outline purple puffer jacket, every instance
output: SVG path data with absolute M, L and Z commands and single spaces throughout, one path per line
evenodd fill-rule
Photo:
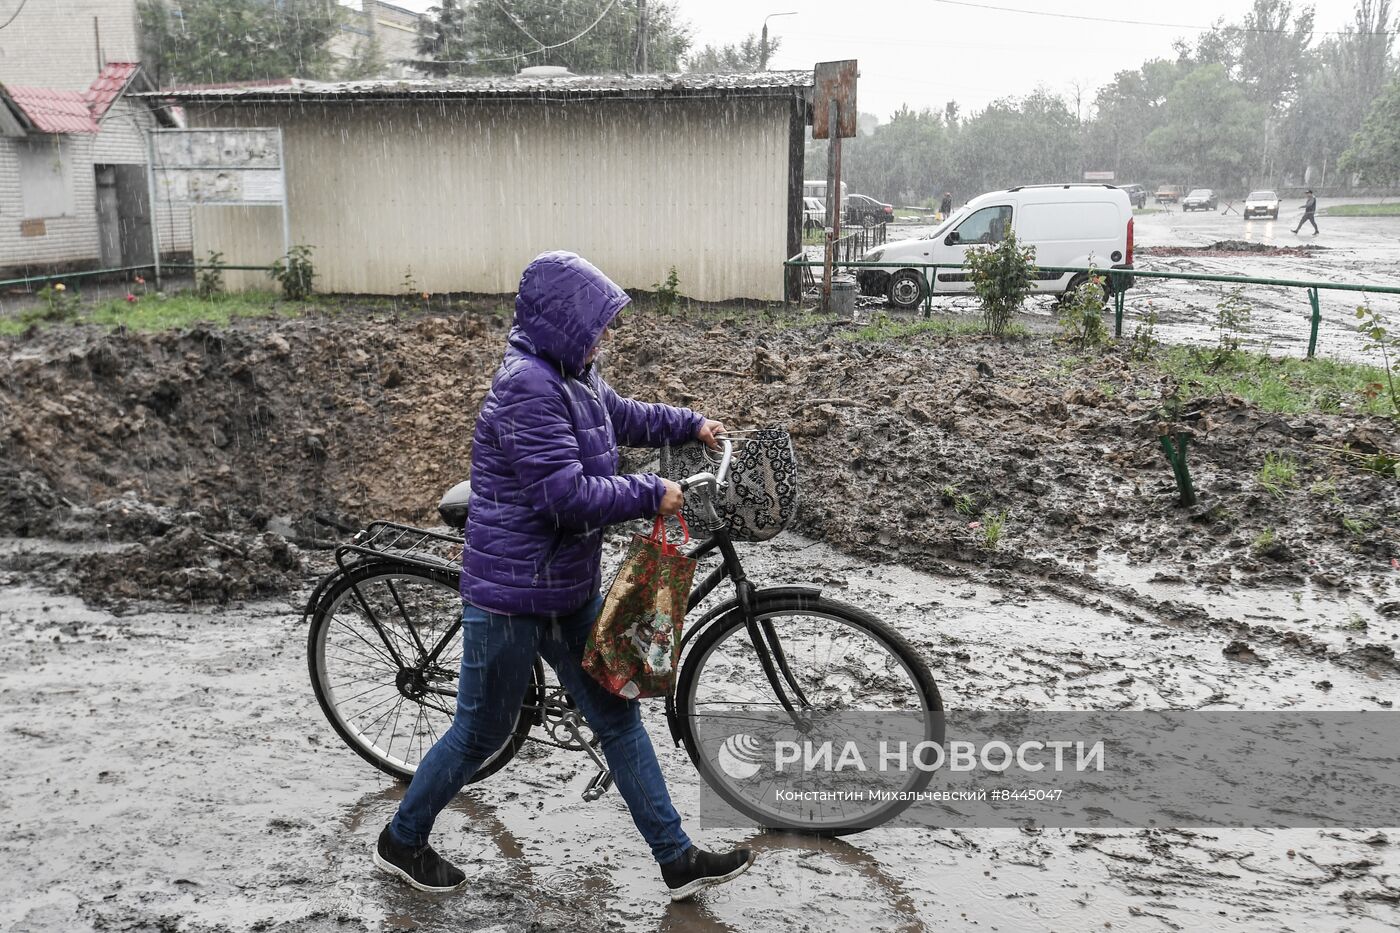
M 661 478 L 651 474 L 618 476 L 619 445 L 657 447 L 694 438 L 703 419 L 693 411 L 621 398 L 584 360 L 608 324 L 631 299 L 591 263 L 562 250 L 540 255 L 523 271 L 508 348 L 477 419 L 472 456 L 470 514 L 460 587 L 463 598 L 480 609 L 505 614 L 561 615 L 575 611 L 599 591 L 602 531 L 605 526 L 657 514 L 664 490 Z

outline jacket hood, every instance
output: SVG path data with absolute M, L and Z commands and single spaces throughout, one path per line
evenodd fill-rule
M 586 357 L 608 324 L 630 300 L 629 296 L 597 268 L 576 254 L 564 251 L 551 251 L 539 255 L 524 269 L 516 298 L 514 324 L 511 336 L 512 343 L 525 343 L 528 350 L 557 364 L 569 375 L 577 376 L 584 373 Z

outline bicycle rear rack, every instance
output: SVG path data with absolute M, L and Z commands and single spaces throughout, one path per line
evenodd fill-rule
M 363 561 L 390 559 L 433 569 L 460 570 L 464 542 L 460 534 L 449 534 L 388 521 L 375 521 L 355 535 L 350 542 L 337 548 L 335 555 L 336 562 L 342 571 Z

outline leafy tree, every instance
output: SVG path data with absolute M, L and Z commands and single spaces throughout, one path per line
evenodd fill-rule
M 339 27 L 342 9 L 332 0 L 184 0 L 174 10 L 163 0 L 141 0 L 138 5 L 145 65 L 157 84 L 209 83 L 294 77 L 325 78 L 333 76 L 333 58 L 327 44 Z
M 1400 77 L 1391 83 L 1373 105 L 1361 129 L 1353 138 L 1350 146 L 1341 157 L 1340 165 L 1343 171 L 1358 173 L 1365 181 L 1381 184 L 1400 179 Z
M 897 203 L 909 203 L 927 198 L 949 185 L 952 166 L 947 135 L 940 114 L 927 109 L 915 111 L 905 106 L 893 114 L 888 122 L 876 126 L 872 133 L 844 140 L 842 149 L 843 177 L 851 192 L 861 193 Z M 804 177 L 826 178 L 827 145 L 823 140 L 808 148 Z
M 686 71 L 702 73 L 750 73 L 759 71 L 762 60 L 761 39 L 751 32 L 740 44 L 725 44 L 719 47 L 707 44 L 704 48 L 685 57 L 683 64 Z M 768 42 L 768 53 L 770 58 L 779 47 L 780 41 L 779 37 L 771 37 Z
M 1196 67 L 1177 82 L 1167 97 L 1164 108 L 1165 124 L 1152 131 L 1147 138 L 1148 148 L 1159 154 L 1162 171 L 1195 185 L 1229 188 L 1241 187 L 1258 151 L 1258 128 L 1262 122 L 1261 107 L 1250 102 L 1240 84 L 1231 82 L 1222 64 L 1210 64 Z
M 1100 89 L 1095 100 L 1095 117 L 1089 124 L 1086 143 L 1086 164 L 1099 168 L 1114 170 L 1120 180 L 1126 181 L 1132 178 L 1146 179 L 1157 160 L 1147 146 L 1147 139 L 1152 130 L 1165 122 L 1165 101 L 1184 68 L 1176 61 L 1155 59 L 1145 62 L 1139 69 L 1119 72 L 1111 83 Z
M 385 74 L 386 64 L 376 29 L 371 29 L 368 35 L 357 42 L 349 59 L 342 65 L 338 76 L 343 80 L 360 80 L 380 77 Z
M 510 4 L 478 1 L 463 6 L 460 0 L 441 0 L 441 6 L 431 8 L 422 28 L 418 50 L 432 59 L 421 66 L 433 74 L 510 74 L 527 65 L 558 65 L 580 74 L 631 72 L 638 58 L 639 12 L 637 0 L 530 0 L 510 0 Z M 681 59 L 690 46 L 689 28 L 678 19 L 673 2 L 650 0 L 647 5 L 647 58 L 650 71 L 679 71 Z
M 466 60 L 474 58 L 475 38 L 472 18 L 460 0 L 439 0 L 439 4 L 428 8 L 427 14 L 420 20 L 416 51 L 427 60 L 415 63 L 415 67 L 435 76 L 479 73 L 479 67 L 465 64 Z
M 993 102 L 984 110 L 962 121 L 954 144 L 953 173 L 961 190 L 980 192 L 1020 184 L 1055 183 L 1075 180 L 1079 172 L 1082 150 L 1077 119 L 1062 99 L 1041 88 L 1023 99 L 1007 98 Z
M 1308 63 L 1308 50 L 1313 34 L 1314 11 L 1312 7 L 1303 8 L 1295 16 L 1291 0 L 1255 0 L 1252 9 L 1245 17 L 1240 46 L 1240 79 L 1252 100 L 1280 112 L 1292 101 L 1300 78 Z
M 1283 130 L 1284 145 L 1289 157 L 1300 170 L 1310 166 L 1335 166 L 1355 133 L 1360 129 L 1369 109 L 1385 87 L 1393 41 L 1390 0 L 1358 0 L 1353 21 L 1340 35 L 1323 40 L 1313 57 L 1313 69 L 1304 78 Z

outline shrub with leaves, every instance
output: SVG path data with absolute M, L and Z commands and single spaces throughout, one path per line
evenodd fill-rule
M 223 277 L 226 265 L 223 260 L 223 254 L 219 251 L 209 251 L 205 262 L 197 268 L 196 279 L 196 293 L 201 298 L 210 299 L 222 294 L 224 290 L 224 281 Z
M 1146 361 L 1154 357 L 1160 345 L 1155 336 L 1155 328 L 1159 320 L 1158 312 L 1149 304 L 1149 308 L 1147 313 L 1134 328 L 1130 350 L 1131 359 L 1141 362 Z
M 1400 398 L 1397 394 L 1392 371 L 1391 356 L 1400 344 L 1400 339 L 1389 331 L 1380 312 L 1367 304 L 1357 307 L 1355 315 L 1358 320 L 1358 329 L 1365 341 L 1363 349 L 1367 351 L 1378 350 L 1382 353 L 1383 367 L 1392 407 L 1392 413 L 1400 416 Z
M 1092 272 L 1085 281 L 1066 294 L 1058 307 L 1058 323 L 1065 338 L 1081 349 L 1097 346 L 1107 341 L 1107 333 L 1103 319 L 1104 302 L 1106 294 L 1103 275 Z
M 659 313 L 669 313 L 674 310 L 678 303 L 679 297 L 679 281 L 676 268 L 672 265 L 664 282 L 654 283 L 653 288 L 656 299 L 656 308 Z
M 1244 296 L 1243 287 L 1237 286 L 1228 291 L 1216 306 L 1216 327 L 1218 335 L 1218 358 L 1224 360 L 1233 356 L 1240 346 L 1242 338 L 1251 318 L 1252 307 Z
M 1008 230 L 1000 243 L 990 247 L 969 249 L 965 255 L 965 261 L 975 293 L 982 304 L 985 332 L 993 336 L 1002 337 L 1014 315 L 1020 310 L 1033 287 L 1035 247 L 1021 247 L 1013 231 Z
M 38 322 L 61 322 L 71 320 L 78 316 L 80 298 L 63 283 L 48 284 L 38 291 L 37 295 L 41 303 L 35 308 L 24 311 L 19 315 L 19 319 L 26 324 Z
M 315 270 L 312 258 L 313 247 L 306 245 L 297 245 L 292 247 L 285 256 L 274 263 L 269 271 L 269 276 L 281 284 L 285 296 L 288 300 L 299 301 L 307 299 L 313 293 L 314 287 Z

